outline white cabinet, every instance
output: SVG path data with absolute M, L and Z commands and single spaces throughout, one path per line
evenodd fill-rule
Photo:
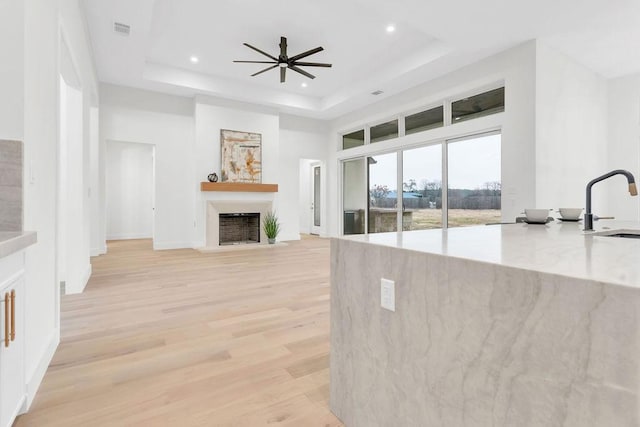
M 23 252 L 21 252 L 0 260 L 0 378 L 0 427 L 10 427 L 22 408 L 26 395 L 25 376 L 25 338 L 24 334 L 25 304 L 24 263 Z

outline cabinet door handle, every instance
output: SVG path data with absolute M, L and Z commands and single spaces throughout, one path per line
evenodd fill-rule
M 5 320 L 4 327 L 4 341 L 5 347 L 9 347 L 9 320 L 10 322 L 9 315 L 9 292 L 5 293 L 4 304 L 4 310 L 5 308 L 4 315 L 5 313 L 4 320 Z
M 11 293 L 11 341 L 15 341 L 15 302 L 16 294 L 15 290 L 12 290 Z

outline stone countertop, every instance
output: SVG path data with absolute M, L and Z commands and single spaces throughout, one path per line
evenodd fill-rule
M 640 289 L 640 239 L 619 238 L 598 236 L 582 231 L 583 223 L 557 221 L 542 225 L 524 224 L 494 225 L 415 231 L 343 236 L 338 238 L 450 257 L 465 259 L 545 273 L 590 280 Z M 595 223 L 596 232 L 623 229 L 640 230 L 640 223 L 602 220 Z
M 0 231 L 0 258 L 3 258 L 21 250 L 37 242 L 37 236 L 36 232 L 29 231 L 17 232 L 4 232 Z

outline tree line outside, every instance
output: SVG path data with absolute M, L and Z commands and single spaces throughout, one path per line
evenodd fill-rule
M 501 182 L 494 181 L 485 183 L 474 189 L 448 189 L 448 209 L 462 209 L 479 210 L 484 209 L 501 210 Z M 403 183 L 403 209 L 442 209 L 442 182 L 438 180 L 421 180 L 419 184 L 413 178 Z M 387 185 L 374 185 L 369 189 L 372 206 L 383 208 L 394 208 L 396 204 L 395 190 L 389 189 Z

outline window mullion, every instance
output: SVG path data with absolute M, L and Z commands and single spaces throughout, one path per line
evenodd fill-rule
M 442 141 L 442 174 L 441 193 L 442 215 L 442 228 L 448 228 L 448 146 L 447 141 Z

